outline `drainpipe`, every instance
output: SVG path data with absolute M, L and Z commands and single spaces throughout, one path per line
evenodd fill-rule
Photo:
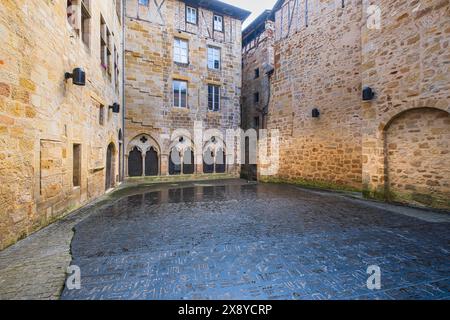
M 261 111 L 261 114 L 263 118 L 263 124 L 262 122 L 263 129 L 266 129 L 267 127 L 267 116 L 269 112 L 269 108 L 271 99 L 271 78 L 274 72 L 274 69 L 271 65 L 269 71 L 266 72 L 265 75 L 267 78 L 267 85 L 266 89 L 268 93 L 268 98 L 266 103 L 264 107 Z
M 125 152 L 126 148 L 125 143 L 126 138 L 125 131 L 126 131 L 125 124 L 126 101 L 125 96 L 125 32 L 126 28 L 125 27 L 126 20 L 125 19 L 126 1 L 122 0 L 122 14 L 121 12 L 122 18 L 122 183 L 125 179 Z

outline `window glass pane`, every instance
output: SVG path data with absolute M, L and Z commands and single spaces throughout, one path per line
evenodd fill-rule
M 184 40 L 179 39 L 175 39 L 174 42 L 174 60 L 175 62 L 184 63 L 188 63 L 188 42 Z
M 220 89 L 219 87 L 215 87 L 214 98 L 214 110 L 217 111 L 218 111 L 220 107 L 219 108 L 220 94 Z
M 222 21 L 223 21 L 221 16 L 219 16 L 215 15 L 214 18 L 214 30 L 218 31 L 222 31 L 223 27 Z
M 214 86 L 210 85 L 208 87 L 208 108 L 209 110 L 213 110 L 213 87 Z
M 180 84 L 178 81 L 174 81 L 173 85 L 174 99 L 174 106 L 179 107 L 180 105 L 180 98 L 179 100 L 180 93 L 179 83 Z
M 187 22 L 194 24 L 198 23 L 197 22 L 197 10 L 195 8 L 187 7 L 187 14 L 186 18 Z
M 181 98 L 180 101 L 180 107 L 186 108 L 187 106 L 187 83 L 185 82 L 181 82 L 180 85 Z
M 220 49 L 218 48 L 208 47 L 208 68 L 213 69 L 220 69 Z

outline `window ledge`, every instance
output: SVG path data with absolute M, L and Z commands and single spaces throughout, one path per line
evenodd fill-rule
M 177 112 L 189 113 L 190 111 L 189 107 L 183 108 L 185 107 L 180 107 L 174 106 L 170 109 L 172 110 L 170 111 Z
M 190 63 L 189 62 L 187 63 L 178 62 L 174 61 L 174 64 L 181 67 L 189 67 Z

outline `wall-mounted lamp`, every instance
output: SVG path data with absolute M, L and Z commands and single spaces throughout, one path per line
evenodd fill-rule
M 375 95 L 375 93 L 372 88 L 368 87 L 364 87 L 363 90 L 363 101 L 370 101 L 374 99 Z
M 82 68 L 75 68 L 72 73 L 67 72 L 66 74 L 65 72 L 65 79 L 67 80 L 69 79 L 73 79 L 73 84 L 79 86 L 85 86 L 86 75 Z
M 319 118 L 320 116 L 320 111 L 316 108 L 315 107 L 312 111 L 312 117 L 315 118 Z
M 120 105 L 117 103 L 112 104 L 114 105 L 109 106 L 109 109 L 112 109 L 113 113 L 120 113 Z

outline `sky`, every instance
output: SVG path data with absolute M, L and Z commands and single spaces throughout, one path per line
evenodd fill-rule
M 220 0 L 222 1 L 230 4 L 247 10 L 252 12 L 252 15 L 244 22 L 243 29 L 247 26 L 265 10 L 268 9 L 272 9 L 274 5 L 277 0 Z

